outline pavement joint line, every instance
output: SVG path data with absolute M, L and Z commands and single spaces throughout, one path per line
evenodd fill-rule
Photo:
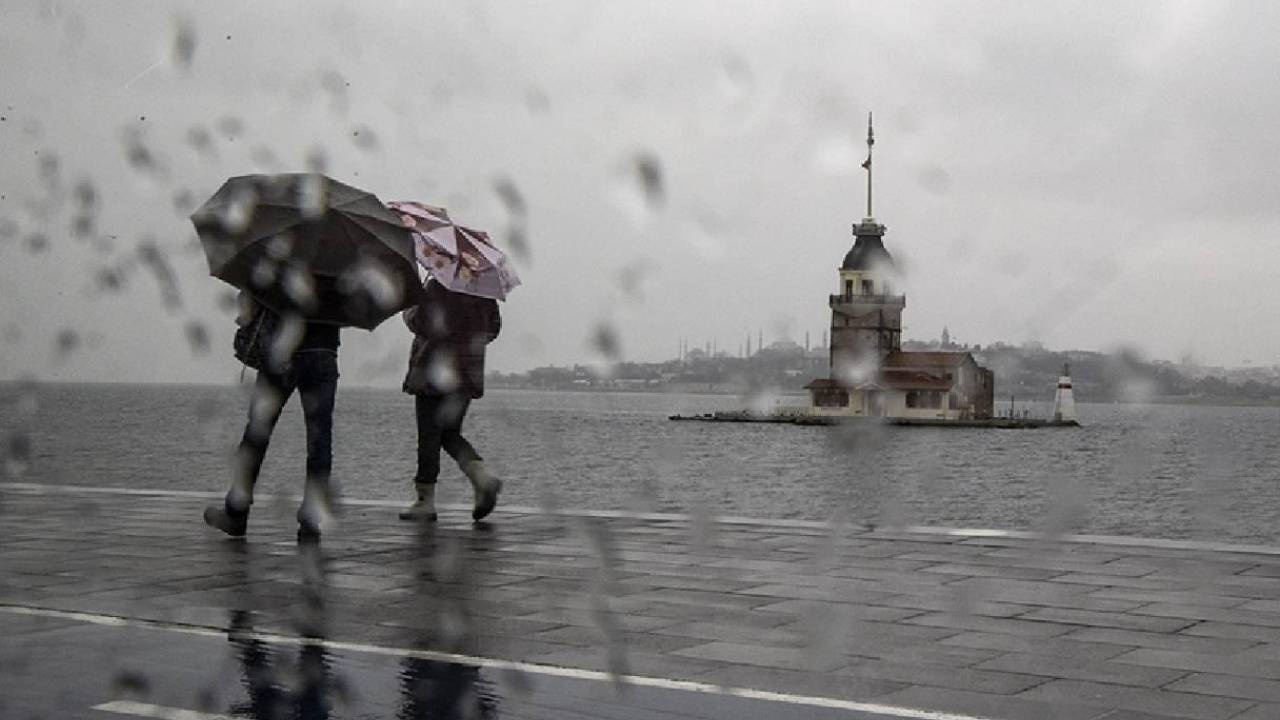
M 718 685 L 703 682 L 631 675 L 619 675 L 606 672 L 409 648 L 397 648 L 372 644 L 293 636 L 253 631 L 240 632 L 211 626 L 177 623 L 94 613 L 0 603 L 0 611 L 20 615 L 62 619 L 110 627 L 140 627 L 203 637 L 224 637 L 233 632 L 237 637 L 276 645 L 299 646 L 319 646 L 331 651 L 344 651 L 390 657 L 405 657 L 501 670 L 509 670 L 553 677 L 614 683 L 619 682 L 638 686 L 784 703 L 794 705 L 854 711 L 910 720 L 994 720 L 993 718 L 838 699 Z M 220 720 L 223 716 L 200 714 L 185 710 L 135 703 L 133 709 L 172 711 L 178 714 L 144 714 L 140 716 L 172 720 Z
M 1280 546 L 1126 536 L 1051 533 L 983 528 L 956 528 L 936 526 L 858 526 L 873 539 L 876 532 L 894 532 L 959 539 L 1012 539 L 1127 547 L 1190 550 L 1280 556 Z M 224 495 L 220 492 L 172 490 L 168 489 L 126 488 L 20 482 L 0 482 L 0 490 L 40 494 L 58 493 L 166 497 L 197 499 L 217 499 Z M 511 514 L 685 522 L 696 522 L 693 515 L 674 513 L 647 513 L 619 510 L 576 510 L 504 505 L 497 508 L 494 512 Z M 830 522 L 781 518 L 775 519 L 732 516 L 714 516 L 714 521 L 725 524 L 785 528 L 796 528 L 831 531 L 852 528 L 848 525 L 834 525 Z M 400 508 L 402 501 L 350 498 L 342 498 L 341 504 L 362 507 Z M 451 510 L 471 510 L 470 504 L 438 504 L 439 508 Z M 264 501 L 275 501 L 279 494 L 261 494 L 258 499 Z M 283 496 L 298 502 L 302 496 Z

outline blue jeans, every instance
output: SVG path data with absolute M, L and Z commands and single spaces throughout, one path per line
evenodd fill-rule
M 292 356 L 289 369 L 283 373 L 258 371 L 249 411 L 249 419 L 239 446 L 237 472 L 241 473 L 242 487 L 251 488 L 256 483 L 272 433 L 284 406 L 295 389 L 299 392 L 306 428 L 306 470 L 308 482 L 316 482 L 327 488 L 332 466 L 332 433 L 337 383 L 339 377 L 336 352 L 329 350 L 301 350 Z

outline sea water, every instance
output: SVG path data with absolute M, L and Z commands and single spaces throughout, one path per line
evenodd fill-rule
M 704 515 L 830 520 L 877 526 L 921 525 L 1274 543 L 1280 539 L 1280 408 L 1081 404 L 1082 427 L 1023 430 L 888 427 L 872 424 L 843 427 L 672 422 L 668 415 L 742 408 L 743 400 L 728 396 L 648 393 L 550 392 L 491 389 L 469 412 L 463 432 L 505 482 L 502 504 L 554 508 L 671 512 Z M 247 415 L 248 393 L 244 386 L 84 385 L 7 386 L 1 429 L 11 452 L 25 448 L 26 460 L 4 464 L 6 481 L 221 492 L 227 486 L 231 456 Z M 412 398 L 392 389 L 340 387 L 335 419 L 334 476 L 345 497 L 409 501 L 414 468 L 415 436 Z M 264 464 L 259 486 L 266 492 L 301 492 L 306 435 L 296 397 L 286 406 Z M 441 503 L 469 503 L 467 482 L 446 457 L 438 493 Z M 26 409 L 17 413 L 14 397 L 26 392 Z

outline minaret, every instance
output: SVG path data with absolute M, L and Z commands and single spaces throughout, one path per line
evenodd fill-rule
M 905 305 L 905 296 L 893 294 L 895 270 L 893 261 L 882 240 L 887 228 L 874 220 L 872 201 L 872 154 L 875 141 L 871 115 L 869 113 L 867 139 L 868 155 L 862 166 L 867 172 L 867 196 L 866 217 L 852 227 L 856 242 L 846 255 L 839 270 L 840 286 L 838 294 L 828 296 L 832 312 L 830 350 L 831 379 L 854 385 L 876 368 L 887 354 L 900 349 L 901 315 Z
M 1073 388 L 1069 370 L 1069 364 L 1064 364 L 1062 375 L 1058 380 L 1054 403 L 1053 421 L 1063 423 L 1077 423 L 1077 418 L 1073 394 Z

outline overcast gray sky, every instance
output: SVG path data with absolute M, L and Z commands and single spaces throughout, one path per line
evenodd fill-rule
M 1280 363 L 1280 201 L 1280 89 L 1274 38 L 1280 35 L 1280 5 L 1269 2 L 997 2 L 593 1 L 115 3 L 0 0 L 0 195 L 0 378 L 226 381 L 239 370 L 229 351 L 232 326 L 222 283 L 209 277 L 186 214 L 230 175 L 314 168 L 388 199 L 418 199 L 449 206 L 455 218 L 506 239 L 523 227 L 528 253 L 515 255 L 524 283 L 504 305 L 505 333 L 491 348 L 491 367 L 505 371 L 592 359 L 599 327 L 615 329 L 624 359 L 657 360 L 675 356 L 680 338 L 737 353 L 748 333 L 817 343 L 830 318 L 825 300 L 864 206 L 863 142 L 867 111 L 876 112 L 875 215 L 890 228 L 885 241 L 906 275 L 906 337 L 936 338 L 945 326 L 964 343 L 1038 341 L 1055 349 L 1134 347 L 1153 357 L 1232 365 Z M 344 330 L 343 373 L 353 381 L 396 384 L 409 338 L 394 319 L 374 333 Z M 662 186 L 647 193 L 636 164 L 645 157 L 659 169 Z M 515 188 L 525 208 L 514 215 L 500 188 Z

